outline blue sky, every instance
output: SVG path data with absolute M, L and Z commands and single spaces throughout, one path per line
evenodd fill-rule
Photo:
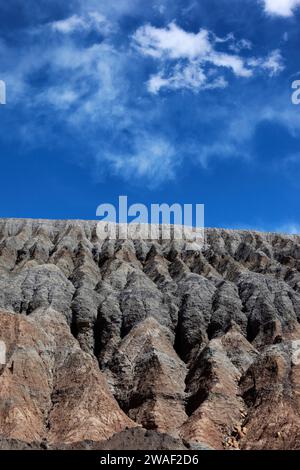
M 293 232 L 300 232 L 299 194 L 300 188 L 300 107 L 291 103 L 291 83 L 300 76 L 300 0 L 77 0 L 62 2 L 58 0 L 0 0 L 0 79 L 5 80 L 7 88 L 7 104 L 0 107 L 0 217 L 78 218 L 95 219 L 96 207 L 102 203 L 117 203 L 118 195 L 128 195 L 129 203 L 205 203 L 207 226 Z

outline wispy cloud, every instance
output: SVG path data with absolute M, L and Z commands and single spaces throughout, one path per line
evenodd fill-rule
M 129 1 L 120 0 L 120 10 L 98 2 L 82 2 L 82 8 L 58 20 L 41 24 L 33 34 L 28 29 L 25 40 L 35 40 L 25 46 L 22 53 L 0 42 L 1 57 L 11 57 L 6 72 L 10 85 L 10 100 L 21 103 L 23 112 L 36 117 L 23 123 L 21 133 L 36 144 L 44 128 L 39 123 L 39 115 L 47 116 L 69 135 L 80 136 L 85 144 L 86 154 L 82 157 L 95 173 L 97 167 L 128 181 L 138 180 L 144 185 L 153 187 L 176 177 L 187 160 L 207 168 L 213 158 L 249 157 L 251 140 L 259 123 L 262 119 L 279 120 L 287 126 L 296 126 L 294 116 L 283 106 L 269 108 L 256 97 L 247 103 L 246 91 L 248 80 L 258 72 L 262 77 L 276 75 L 284 68 L 280 51 L 276 49 L 262 57 L 255 57 L 256 46 L 247 39 L 237 37 L 232 33 L 219 37 L 216 33 L 203 28 L 195 32 L 180 27 L 174 22 L 160 28 L 145 24 L 132 31 L 120 31 L 120 16 L 130 14 Z M 214 90 L 223 97 L 219 104 L 213 93 L 203 93 L 197 102 L 190 92 Z M 170 90 L 169 96 L 160 99 L 156 96 L 163 90 Z M 240 83 L 245 97 L 235 92 Z M 100 36 L 88 33 L 100 32 Z M 177 93 L 186 89 L 189 93 Z M 115 38 L 117 30 L 120 37 Z
M 148 81 L 147 86 L 150 93 L 156 94 L 163 88 L 167 88 L 171 90 L 188 89 L 192 91 L 204 90 L 220 88 L 225 88 L 228 84 L 224 77 L 220 76 L 208 82 L 205 73 L 199 64 L 195 63 L 190 63 L 186 65 L 179 64 L 174 67 L 171 74 L 165 75 L 161 72 L 152 75 Z
M 264 70 L 266 70 L 271 77 L 278 75 L 278 74 L 284 70 L 284 66 L 283 59 L 282 55 L 279 49 L 277 49 L 273 51 L 265 58 L 252 58 L 248 60 L 248 65 L 254 67 L 259 67 Z
M 132 152 L 127 154 L 123 152 L 118 154 L 116 153 L 106 153 L 105 159 L 113 172 L 118 175 L 122 174 L 126 180 L 130 180 L 134 174 L 136 179 L 146 179 L 149 187 L 154 188 L 167 180 L 171 180 L 175 178 L 176 172 L 181 162 L 175 148 L 165 139 L 161 137 L 144 134 L 138 135 L 134 142 L 134 148 Z
M 23 100 L 23 106 L 37 113 L 46 109 L 48 114 L 55 113 L 56 121 L 67 128 L 69 132 L 79 135 L 84 134 L 86 141 L 86 151 L 85 160 L 91 152 L 94 157 L 87 163 L 93 168 L 95 180 L 104 173 L 114 174 L 127 181 L 131 181 L 133 177 L 141 181 L 146 186 L 155 187 L 166 181 L 174 178 L 181 162 L 176 149 L 163 133 L 152 128 L 151 113 L 148 113 L 149 124 L 146 123 L 144 109 L 133 102 L 128 75 L 131 49 L 121 51 L 110 42 L 108 38 L 88 45 L 76 40 L 83 28 L 88 31 L 94 29 L 95 25 L 88 22 L 91 17 L 75 15 L 65 20 L 51 23 L 38 30 L 39 38 L 47 38 L 49 47 L 42 55 L 38 41 L 27 56 L 27 60 L 18 64 L 18 80 L 23 86 L 18 88 L 23 92 L 15 96 L 16 102 Z M 37 89 L 33 95 L 31 80 L 34 73 L 38 74 L 47 69 L 48 86 Z M 32 144 L 38 143 L 38 123 L 32 119 L 24 128 L 27 145 L 32 135 Z M 54 38 L 57 32 L 62 35 L 58 43 Z
M 280 50 L 276 50 L 272 51 L 266 59 L 261 62 L 261 67 L 269 72 L 270 76 L 274 76 L 278 74 L 284 70 L 283 59 Z
M 60 20 L 52 23 L 51 26 L 54 31 L 57 31 L 61 33 L 67 34 L 79 29 L 86 29 L 87 26 L 85 21 L 80 17 L 78 15 L 74 15 L 64 20 Z
M 235 41 L 234 35 L 230 34 L 225 39 L 219 38 L 205 29 L 200 29 L 198 33 L 183 30 L 174 21 L 164 28 L 158 28 L 148 24 L 139 28 L 133 36 L 133 42 L 136 48 L 143 54 L 159 61 L 160 69 L 158 73 L 151 76 L 148 82 L 148 90 L 152 93 L 157 93 L 163 88 L 176 90 L 180 88 L 198 91 L 202 89 L 224 88 L 228 83 L 221 74 L 223 70 L 229 70 L 237 77 L 248 78 L 252 76 L 255 69 L 265 70 L 272 76 L 284 70 L 280 50 L 272 51 L 268 57 L 256 59 L 243 57 L 237 53 L 233 55 L 232 50 L 239 52 L 243 49 L 251 49 L 251 43 L 246 40 Z M 216 47 L 221 43 L 229 43 L 229 52 L 220 51 Z M 219 75 L 215 79 L 214 74 L 219 69 Z
M 111 31 L 112 26 L 105 16 L 100 13 L 96 11 L 86 13 L 83 17 L 82 15 L 75 14 L 65 19 L 57 21 L 50 23 L 51 30 L 58 32 L 62 34 L 70 34 L 75 32 L 95 30 L 96 31 L 107 34 Z

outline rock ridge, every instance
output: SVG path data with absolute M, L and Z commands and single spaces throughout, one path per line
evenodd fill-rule
M 187 249 L 186 241 L 114 240 L 98 240 L 95 221 L 11 219 L 0 219 L 0 346 L 5 347 L 5 358 L 0 365 L 0 448 L 101 448 L 109 445 L 124 448 L 156 448 L 247 449 L 300 449 L 300 236 L 217 229 L 205 229 L 206 245 L 202 248 Z

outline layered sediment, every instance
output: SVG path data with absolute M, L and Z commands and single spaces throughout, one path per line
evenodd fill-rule
M 206 229 L 206 245 L 201 250 L 185 241 L 115 240 L 99 240 L 95 221 L 50 221 L 3 219 L 0 223 L 0 347 L 0 393 L 0 448 L 169 449 L 300 449 L 300 237 L 256 232 Z

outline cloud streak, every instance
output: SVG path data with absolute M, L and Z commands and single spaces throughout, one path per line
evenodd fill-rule
M 86 31 L 91 31 L 93 30 L 101 33 L 108 34 L 111 30 L 111 24 L 104 15 L 96 11 L 92 11 L 87 13 L 83 16 L 75 14 L 65 19 L 52 22 L 50 24 L 51 29 L 56 32 L 67 35 L 77 32 Z

